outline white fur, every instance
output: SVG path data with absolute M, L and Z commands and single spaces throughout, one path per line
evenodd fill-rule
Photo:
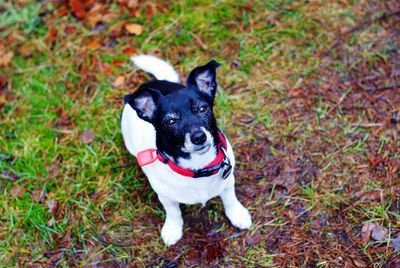
M 149 165 L 142 167 L 143 171 L 148 178 L 153 189 L 157 194 L 159 199 L 166 211 L 166 217 L 164 225 L 161 232 L 162 239 L 168 245 L 175 244 L 182 236 L 183 221 L 178 203 L 191 204 L 200 203 L 204 205 L 208 200 L 216 196 L 220 196 L 224 205 L 226 215 L 234 226 L 243 229 L 248 229 L 251 225 L 251 217 L 249 213 L 236 198 L 234 187 L 235 179 L 233 174 L 233 170 L 235 163 L 233 151 L 229 141 L 227 141 L 227 153 L 232 165 L 232 174 L 225 180 L 222 179 L 222 170 L 214 175 L 208 177 L 196 178 L 185 177 L 172 171 L 169 166 L 164 164 L 157 160 Z M 135 110 L 127 103 L 123 110 L 121 122 L 122 132 L 125 145 L 130 153 L 136 157 L 138 152 L 152 148 L 156 148 L 155 139 L 155 129 L 151 124 L 139 118 Z M 192 155 L 191 161 L 180 163 L 186 167 L 194 167 L 199 168 L 203 167 L 215 159 L 215 151 L 214 154 Z
M 162 80 L 166 80 L 172 82 L 179 83 L 180 79 L 178 74 L 170 64 L 154 56 L 148 55 L 137 55 L 130 58 L 136 66 L 141 69 L 151 74 L 157 78 L 155 79 Z

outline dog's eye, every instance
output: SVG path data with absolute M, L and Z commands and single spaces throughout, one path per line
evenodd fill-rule
M 174 119 L 167 119 L 165 123 L 166 123 L 166 125 L 170 126 L 176 123 L 176 120 Z
M 199 113 L 203 113 L 207 111 L 208 107 L 206 106 L 201 106 L 199 109 Z

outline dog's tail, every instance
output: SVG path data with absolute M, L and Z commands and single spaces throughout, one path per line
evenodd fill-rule
M 174 69 L 169 63 L 154 56 L 148 55 L 137 55 L 130 58 L 136 66 L 141 69 L 151 74 L 157 78 L 155 79 L 162 80 L 166 80 L 172 82 L 178 83 L 180 81 L 178 73 Z

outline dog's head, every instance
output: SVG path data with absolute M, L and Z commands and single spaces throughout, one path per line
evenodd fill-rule
M 211 61 L 205 65 L 193 69 L 187 79 L 186 87 L 179 84 L 163 81 L 152 81 L 142 85 L 136 92 L 125 97 L 125 102 L 129 104 L 137 113 L 140 118 L 150 123 L 155 127 L 157 148 L 166 153 L 175 159 L 180 157 L 189 158 L 191 154 L 197 154 L 201 155 L 207 152 L 211 149 L 216 150 L 215 142 L 218 140 L 216 121 L 213 113 L 213 105 L 217 87 L 216 78 L 216 69 L 221 65 L 215 61 Z

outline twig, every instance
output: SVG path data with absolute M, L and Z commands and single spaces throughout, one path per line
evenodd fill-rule
M 144 43 L 149 43 L 153 38 L 155 36 L 158 34 L 160 34 L 166 32 L 170 32 L 173 28 L 181 19 L 181 17 L 178 17 L 178 18 L 174 20 L 170 23 L 161 28 L 157 29 L 150 33 L 146 39 L 145 39 Z
M 397 83 L 394 83 L 390 85 L 382 87 L 376 88 L 370 93 L 374 93 L 379 91 L 392 90 L 397 88 L 400 87 L 400 82 L 395 82 Z
M 352 127 L 370 128 L 377 127 L 381 127 L 385 124 L 381 123 L 354 123 L 356 124 L 351 124 Z
M 205 44 L 204 43 L 199 36 L 193 33 L 194 32 L 189 32 L 194 38 L 201 47 L 202 49 L 207 50 L 208 48 L 209 47 Z

